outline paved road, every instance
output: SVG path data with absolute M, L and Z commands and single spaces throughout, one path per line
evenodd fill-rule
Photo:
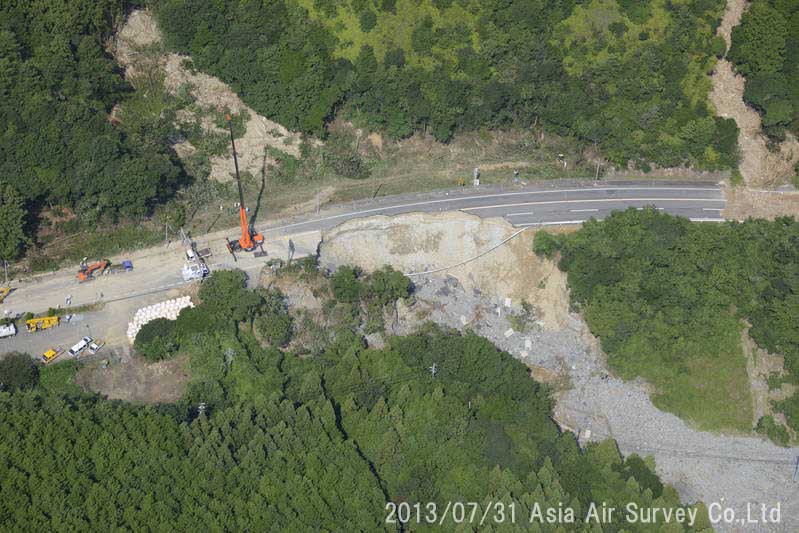
M 489 192 L 469 188 L 452 191 L 384 198 L 377 201 L 356 203 L 331 209 L 335 213 L 265 228 L 265 235 L 295 234 L 303 231 L 326 230 L 352 218 L 376 215 L 393 215 L 415 211 L 428 212 L 459 210 L 483 217 L 504 217 L 513 224 L 520 227 L 527 225 L 556 225 L 582 222 L 592 217 L 602 218 L 614 210 L 653 205 L 667 212 L 697 220 L 722 221 L 721 212 L 725 208 L 724 192 L 713 182 L 680 182 L 621 181 L 617 182 L 574 182 L 566 186 L 561 182 L 551 182 L 550 186 L 526 187 L 503 191 L 494 190 Z
M 691 182 L 565 182 L 559 181 L 533 187 L 521 187 L 508 190 L 463 188 L 458 190 L 390 197 L 330 207 L 319 214 L 259 227 L 266 239 L 267 258 L 255 259 L 252 254 L 239 254 L 236 263 L 225 250 L 225 238 L 236 230 L 224 230 L 198 239 L 200 247 L 210 247 L 215 254 L 209 261 L 212 269 L 240 268 L 255 276 L 269 258 L 287 258 L 290 253 L 295 257 L 315 253 L 322 232 L 350 219 L 376 215 L 393 215 L 410 212 L 433 212 L 459 210 L 483 217 L 503 217 L 516 226 L 569 224 L 578 223 L 593 217 L 602 218 L 614 210 L 652 205 L 667 212 L 700 221 L 722 221 L 721 212 L 725 205 L 723 193 L 715 184 Z M 135 308 L 172 296 L 185 288 L 179 273 L 184 260 L 182 247 L 175 243 L 168 247 L 158 247 L 111 259 L 114 263 L 126 258 L 134 259 L 134 272 L 105 276 L 84 284 L 77 284 L 74 269 L 66 269 L 59 272 L 12 283 L 13 291 L 0 309 L 16 314 L 29 311 L 38 313 L 65 304 L 65 297 L 71 294 L 73 306 L 103 302 L 106 306 L 103 312 L 87 314 L 85 324 L 97 324 L 95 335 L 107 338 L 119 338 L 126 319 L 122 321 L 113 315 L 114 328 L 104 327 L 111 315 L 132 314 Z M 0 339 L 0 352 L 17 349 L 36 352 L 46 344 L 56 342 L 71 342 L 74 327 L 32 335 L 22 333 L 11 339 Z

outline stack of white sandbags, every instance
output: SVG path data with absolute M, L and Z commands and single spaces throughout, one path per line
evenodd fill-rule
M 175 320 L 182 309 L 189 307 L 195 307 L 189 296 L 186 296 L 169 300 L 138 309 L 134 316 L 133 321 L 129 323 L 127 330 L 127 335 L 131 344 L 135 341 L 136 336 L 143 325 L 157 318 L 165 318 L 171 320 Z

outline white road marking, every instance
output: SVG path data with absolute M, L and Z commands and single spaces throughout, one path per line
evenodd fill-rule
M 276 231 L 297 226 L 328 221 L 346 217 L 351 217 L 388 210 L 450 202 L 523 195 L 568 193 L 573 192 L 610 191 L 654 190 L 677 191 L 703 191 L 722 192 L 719 188 L 660 187 L 659 187 L 606 187 L 600 188 L 565 189 L 532 191 L 524 191 L 509 193 L 500 193 L 487 195 L 469 196 L 442 199 L 379 207 L 355 212 L 344 213 L 307 221 L 299 222 L 272 228 L 266 228 L 262 231 Z M 504 204 L 508 206 L 526 204 Z
M 538 222 L 515 224 L 516 227 L 539 226 L 566 225 L 581 224 L 588 221 L 588 218 L 583 220 L 572 220 L 548 222 Z M 693 222 L 726 222 L 728 219 L 720 218 L 690 218 L 689 220 Z M 593 219 L 597 221 L 601 221 L 605 219 Z
M 477 210 L 538 205 L 563 204 L 576 203 L 599 203 L 622 202 L 639 202 L 643 201 L 648 202 L 724 202 L 726 201 L 723 199 L 695 198 L 651 198 L 645 197 L 643 198 L 609 198 L 578 200 L 557 200 L 533 202 L 528 202 L 512 204 L 500 204 L 488 206 L 484 206 L 461 208 L 458 210 L 465 211 L 472 211 Z
M 664 210 L 664 208 L 662 207 L 656 207 L 653 209 L 660 210 Z M 643 210 L 646 208 L 644 207 L 637 207 L 636 210 Z
M 581 224 L 587 221 L 587 219 L 582 220 L 573 220 L 550 222 L 536 222 L 530 223 L 514 224 L 519 227 L 536 226 L 564 225 Z M 595 219 L 600 221 L 603 219 Z
M 703 208 L 703 211 L 723 211 L 723 209 L 721 208 Z
M 521 216 L 534 215 L 534 212 L 521 212 L 519 213 L 511 213 L 504 215 L 507 216 Z
M 572 212 L 597 212 L 600 210 L 598 209 L 573 209 L 569 211 Z

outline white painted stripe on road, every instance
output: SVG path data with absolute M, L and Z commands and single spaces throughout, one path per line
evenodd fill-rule
M 581 224 L 588 221 L 590 219 L 586 219 L 582 220 L 572 220 L 548 222 L 535 222 L 529 223 L 513 224 L 518 227 L 539 226 L 570 225 Z M 695 222 L 726 222 L 728 219 L 720 218 L 689 218 L 690 221 Z M 602 221 L 605 219 L 593 219 L 597 221 Z
M 703 208 L 703 211 L 723 211 L 723 208 Z
M 513 213 L 507 214 L 504 216 L 521 216 L 534 215 L 534 212 L 521 212 L 519 213 Z
M 488 206 L 484 206 L 460 208 L 461 211 L 472 211 L 477 210 L 538 205 L 564 204 L 575 203 L 599 203 L 622 202 L 638 202 L 642 201 L 649 202 L 725 202 L 725 199 L 693 198 L 600 198 L 602 199 L 564 200 L 557 200 L 534 202 L 530 202 L 511 204 L 499 204 Z
M 637 207 L 636 210 L 642 210 L 647 209 L 644 207 Z M 664 208 L 662 207 L 656 207 L 653 209 L 660 210 L 664 210 Z
M 519 227 L 536 226 L 566 225 L 581 224 L 587 221 L 587 219 L 582 220 L 569 220 L 565 221 L 545 222 L 534 222 L 532 223 L 514 224 Z M 600 221 L 604 219 L 594 219 Z
M 569 211 L 572 212 L 597 212 L 600 210 L 598 209 L 573 209 Z
M 457 201 L 465 201 L 523 195 L 553 194 L 575 192 L 616 191 L 650 190 L 655 191 L 704 191 L 721 192 L 720 188 L 664 187 L 642 187 L 614 187 L 546 190 L 536 191 L 522 191 L 518 192 L 471 196 L 456 197 L 403 204 L 386 206 L 336 215 L 270 228 L 266 228 L 262 231 L 276 231 L 307 224 L 318 223 L 341 218 L 350 217 L 383 211 L 397 209 Z M 506 204 L 510 206 L 515 204 Z

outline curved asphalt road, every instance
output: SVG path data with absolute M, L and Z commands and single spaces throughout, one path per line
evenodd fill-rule
M 603 218 L 612 211 L 635 207 L 653 206 L 666 212 L 700 221 L 722 221 L 721 213 L 725 205 L 723 192 L 715 183 L 646 181 L 598 182 L 552 181 L 532 187 L 517 187 L 510 190 L 471 188 L 387 197 L 326 208 L 322 213 L 266 226 L 258 224 L 258 229 L 265 235 L 268 258 L 256 258 L 251 254 L 239 254 L 237 263 L 226 253 L 224 237 L 235 235 L 236 229 L 228 229 L 197 238 L 200 247 L 209 247 L 215 252 L 209 263 L 212 270 L 222 268 L 239 268 L 256 274 L 270 257 L 286 257 L 291 247 L 295 258 L 315 252 L 323 231 L 354 218 L 415 212 L 433 212 L 459 210 L 483 217 L 503 217 L 516 226 L 574 224 L 592 218 Z M 104 312 L 107 318 L 129 320 L 127 309 L 161 300 L 169 296 L 162 293 L 181 287 L 180 269 L 184 261 L 183 249 L 178 242 L 166 247 L 162 246 L 111 259 L 115 263 L 128 258 L 134 261 L 134 272 L 100 277 L 88 283 L 77 284 L 74 268 L 11 283 L 13 290 L 0 309 L 17 314 L 27 311 L 40 312 L 64 304 L 66 295 L 72 295 L 72 306 L 103 302 L 110 305 Z M 0 352 L 14 348 L 15 339 L 0 339 Z M 40 333 L 31 337 L 41 338 L 47 335 Z
M 273 237 L 329 229 L 349 219 L 377 215 L 394 215 L 411 212 L 432 212 L 458 210 L 484 217 L 503 217 L 516 226 L 573 224 L 582 222 L 592 217 L 602 219 L 612 211 L 635 207 L 654 206 L 669 213 L 686 217 L 696 221 L 722 221 L 721 213 L 725 206 L 724 194 L 717 184 L 710 182 L 683 182 L 620 181 L 616 182 L 578 182 L 568 186 L 553 181 L 559 187 L 524 187 L 509 191 L 469 189 L 385 198 L 375 201 L 357 203 L 332 209 L 330 214 L 281 225 L 263 228 L 264 235 Z

